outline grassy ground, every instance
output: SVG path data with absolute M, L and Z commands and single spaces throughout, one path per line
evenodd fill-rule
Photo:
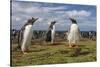
M 42 43 L 38 43 L 40 42 L 35 43 L 33 42 L 31 46 L 30 44 L 30 49 L 28 53 L 28 54 L 23 55 L 20 50 L 14 50 L 17 44 L 13 44 L 12 47 L 12 56 L 11 54 L 12 58 L 12 64 L 13 66 L 24 65 L 35 65 L 50 64 L 61 64 L 66 63 L 64 64 L 68 63 L 72 63 L 85 62 L 92 62 L 96 61 L 96 41 L 86 40 L 82 41 L 80 41 L 80 47 L 78 48 L 69 48 L 68 46 L 68 42 L 63 41 L 59 42 L 54 42 L 56 43 L 52 45 L 49 43 L 44 43 L 46 44 Z

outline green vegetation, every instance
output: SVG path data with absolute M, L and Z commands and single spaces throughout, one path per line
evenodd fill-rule
M 87 40 L 85 41 L 80 41 L 80 43 L 78 44 L 80 44 L 79 48 L 69 48 L 68 46 L 68 42 L 63 41 L 61 42 L 54 42 L 56 43 L 51 45 L 50 43 L 35 43 L 35 42 L 30 45 L 30 48 L 28 54 L 22 54 L 20 50 L 15 50 L 16 45 L 17 46 L 16 44 L 12 44 L 12 53 L 11 57 L 12 55 L 11 61 L 12 59 L 12 64 L 13 66 L 26 65 L 35 65 L 50 64 L 61 64 L 66 63 L 64 64 L 68 63 L 72 63 L 87 62 L 92 62 L 96 61 L 96 41 Z

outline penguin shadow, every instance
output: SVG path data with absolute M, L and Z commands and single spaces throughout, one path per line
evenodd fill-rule
M 80 55 L 87 55 L 91 53 L 93 53 L 88 49 L 90 48 L 86 48 L 85 45 L 80 45 L 83 46 L 82 51 L 81 50 Z
M 80 52 L 80 55 L 86 55 L 90 53 L 89 51 L 83 51 L 85 52 Z
M 82 55 L 86 55 L 90 53 L 91 53 L 87 47 L 86 49 L 86 45 L 83 44 L 78 46 L 82 49 L 79 54 Z
M 76 48 L 77 47 L 73 47 L 69 49 L 73 50 L 70 52 L 69 53 L 71 57 L 76 57 L 82 55 L 87 55 L 91 53 L 90 51 L 86 50 L 85 49 L 80 47 Z
M 76 49 L 76 54 L 79 55 L 87 55 L 91 53 L 90 51 L 82 51 L 82 49 L 80 50 L 79 48 L 77 51 Z M 84 50 L 84 49 L 83 48 L 83 50 Z

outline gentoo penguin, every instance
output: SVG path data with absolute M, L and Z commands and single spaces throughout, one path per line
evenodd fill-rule
M 22 49 L 20 50 L 24 53 L 27 53 L 25 51 L 29 50 L 28 49 L 28 47 L 31 42 L 33 31 L 32 32 L 32 27 L 34 23 L 38 18 L 33 18 L 32 16 L 32 18 L 28 20 L 26 24 L 22 27 L 19 33 L 18 42 L 19 43 L 18 46 Z
M 51 42 L 53 45 L 54 41 L 55 31 L 55 25 L 56 21 L 55 21 L 51 22 L 51 23 L 46 34 L 46 40 L 47 42 Z
M 68 31 L 68 35 L 69 47 L 72 47 L 77 46 L 78 48 L 78 44 L 80 37 L 80 32 L 79 28 L 75 19 L 71 18 L 69 18 L 72 22 L 71 27 L 70 25 L 70 30 Z

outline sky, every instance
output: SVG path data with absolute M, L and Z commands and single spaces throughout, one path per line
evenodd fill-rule
M 57 23 L 55 24 L 56 28 L 56 30 L 65 31 L 67 31 L 69 28 L 71 24 L 71 21 L 69 20 L 70 16 L 71 18 L 75 18 L 79 27 L 81 31 L 96 31 L 96 6 L 94 5 L 83 5 L 69 4 L 55 3 L 37 2 L 31 1 L 33 2 L 28 1 L 30 2 L 26 1 L 12 1 L 11 6 L 12 4 L 11 9 L 11 19 L 12 17 L 11 21 L 12 29 L 15 29 L 20 30 L 21 27 L 26 23 L 28 19 L 33 18 L 31 17 L 40 18 L 34 23 L 33 28 L 33 30 L 47 30 L 49 26 L 49 25 L 52 21 L 56 21 Z

